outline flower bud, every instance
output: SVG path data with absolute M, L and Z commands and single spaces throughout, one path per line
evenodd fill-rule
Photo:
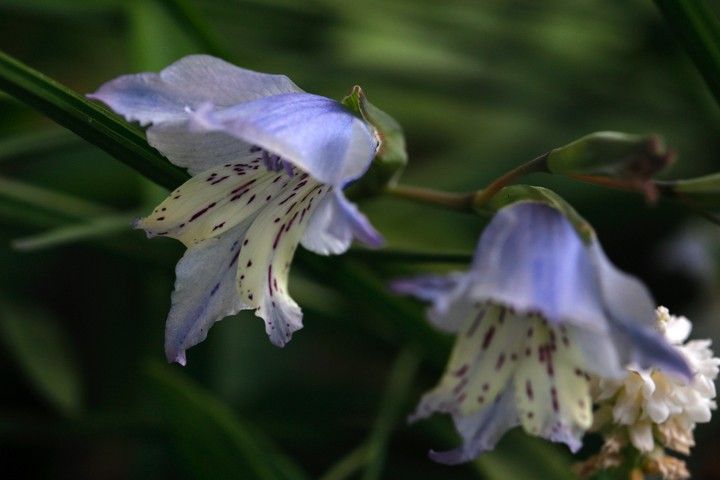
M 377 154 L 366 174 L 349 188 L 348 194 L 356 198 L 376 195 L 389 186 L 395 184 L 408 162 L 405 139 L 401 126 L 395 119 L 369 102 L 362 88 L 358 86 L 354 86 L 350 94 L 343 99 L 341 103 L 372 126 L 379 143 Z
M 654 175 L 672 163 L 676 154 L 667 148 L 660 137 L 656 135 L 634 135 L 617 132 L 595 132 L 564 146 L 552 150 L 547 156 L 547 168 L 551 173 L 567 175 L 578 179 L 613 187 L 636 190 L 641 190 L 649 201 L 656 201 L 658 194 L 657 188 L 651 180 Z

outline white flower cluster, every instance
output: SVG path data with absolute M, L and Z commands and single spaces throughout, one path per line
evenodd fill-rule
M 656 311 L 657 317 L 657 327 L 687 360 L 694 374 L 690 382 L 654 369 L 646 370 L 630 366 L 628 374 L 624 380 L 611 380 L 603 379 L 598 382 L 596 400 L 606 409 L 610 409 L 614 423 L 627 426 L 629 439 L 639 451 L 649 453 L 655 450 L 656 442 L 661 446 L 686 454 L 694 444 L 693 431 L 696 423 L 709 422 L 712 410 L 716 408 L 716 391 L 714 383 L 719 371 L 720 359 L 713 356 L 710 340 L 694 340 L 684 343 L 690 333 L 692 326 L 688 318 L 672 316 L 666 307 L 658 307 Z

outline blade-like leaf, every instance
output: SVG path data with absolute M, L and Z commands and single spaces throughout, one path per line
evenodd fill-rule
M 113 211 L 109 208 L 71 195 L 18 181 L 0 177 L 0 196 L 13 201 L 22 203 L 51 212 L 59 214 L 67 218 L 74 218 L 83 219 L 106 215 Z
M 81 395 L 80 378 L 68 339 L 55 321 L 42 312 L 37 310 L 13 305 L 0 298 L 0 333 L 2 341 L 23 372 L 41 394 L 55 407 L 63 413 L 71 414 L 79 411 L 81 407 Z
M 99 105 L 92 103 L 78 94 L 0 51 L 0 89 L 46 115 L 57 123 L 97 146 L 153 181 L 171 190 L 189 178 L 183 170 L 172 165 L 154 149 L 149 146 L 142 131 L 137 127 L 128 123 Z
M 382 472 L 387 456 L 387 450 L 391 434 L 396 425 L 405 412 L 403 410 L 408 402 L 408 394 L 412 387 L 420 362 L 418 354 L 411 348 L 406 348 L 398 356 L 390 373 L 386 390 L 372 431 L 368 441 L 367 457 L 368 461 L 363 480 L 379 480 L 382 476 Z
M 175 368 L 152 362 L 145 370 L 160 400 L 159 412 L 173 433 L 179 450 L 197 478 L 243 478 L 263 480 L 302 480 L 308 478 L 288 458 L 283 455 L 259 432 L 246 425 L 222 402 L 192 382 Z
M 14 240 L 12 243 L 13 248 L 24 251 L 33 251 L 55 247 L 81 241 L 100 238 L 129 230 L 132 222 L 132 217 L 125 215 L 103 217 L 79 224 L 75 225 L 69 225 L 31 236 Z
M 10 159 L 21 157 L 34 156 L 57 152 L 83 145 L 83 142 L 76 136 L 66 130 L 55 127 L 26 133 L 4 138 L 0 140 L 0 162 Z
M 720 104 L 720 20 L 703 0 L 654 0 L 665 20 L 675 32 L 700 72 L 715 98 Z

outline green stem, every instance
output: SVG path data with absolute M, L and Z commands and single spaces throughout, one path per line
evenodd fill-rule
M 548 152 L 528 162 L 525 163 L 511 170 L 499 177 L 488 185 L 484 190 L 478 192 L 474 195 L 473 208 L 477 209 L 483 206 L 501 190 L 517 179 L 527 174 L 537 172 L 547 172 L 547 162 Z
M 387 454 L 387 449 L 391 434 L 403 410 L 420 364 L 420 357 L 413 347 L 406 347 L 398 356 L 389 375 L 388 383 L 373 430 L 368 440 L 368 464 L 362 480 L 380 480 Z
M 405 185 L 395 185 L 387 187 L 386 193 L 397 198 L 438 206 L 449 209 L 469 213 L 474 213 L 472 209 L 473 202 L 476 192 L 464 193 L 453 193 L 440 191 L 432 189 Z
M 367 463 L 368 457 L 368 446 L 363 444 L 353 450 L 342 458 L 327 470 L 328 471 L 321 476 L 319 480 L 345 480 L 358 471 Z
M 481 211 L 483 206 L 488 202 L 501 190 L 517 179 L 529 173 L 542 172 L 547 172 L 547 166 L 546 162 L 548 154 L 546 153 L 505 173 L 490 183 L 485 189 L 466 193 L 453 193 L 406 185 L 387 186 L 386 193 L 397 198 L 428 204 L 466 213 L 476 214 Z
M 714 13 L 703 0 L 653 0 L 667 23 L 675 32 L 703 77 L 718 103 L 720 103 L 720 21 Z

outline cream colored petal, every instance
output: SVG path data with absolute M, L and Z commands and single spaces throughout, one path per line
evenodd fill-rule
M 296 175 L 281 193 L 269 201 L 256 218 L 244 237 L 238 259 L 238 290 L 244 303 L 256 309 L 256 314 L 266 321 L 266 331 L 275 345 L 282 346 L 290 339 L 292 333 L 301 327 L 301 312 L 296 303 L 290 298 L 287 287 L 287 283 L 292 257 L 306 227 L 309 217 L 328 191 L 328 187 L 302 175 Z
M 195 176 L 177 189 L 148 216 L 137 221 L 136 227 L 144 229 L 150 237 L 160 235 L 178 239 L 188 247 L 206 239 L 218 236 L 254 215 L 261 209 L 270 204 L 286 188 L 291 179 L 284 173 L 268 171 L 262 164 L 259 152 L 241 161 L 213 168 Z

